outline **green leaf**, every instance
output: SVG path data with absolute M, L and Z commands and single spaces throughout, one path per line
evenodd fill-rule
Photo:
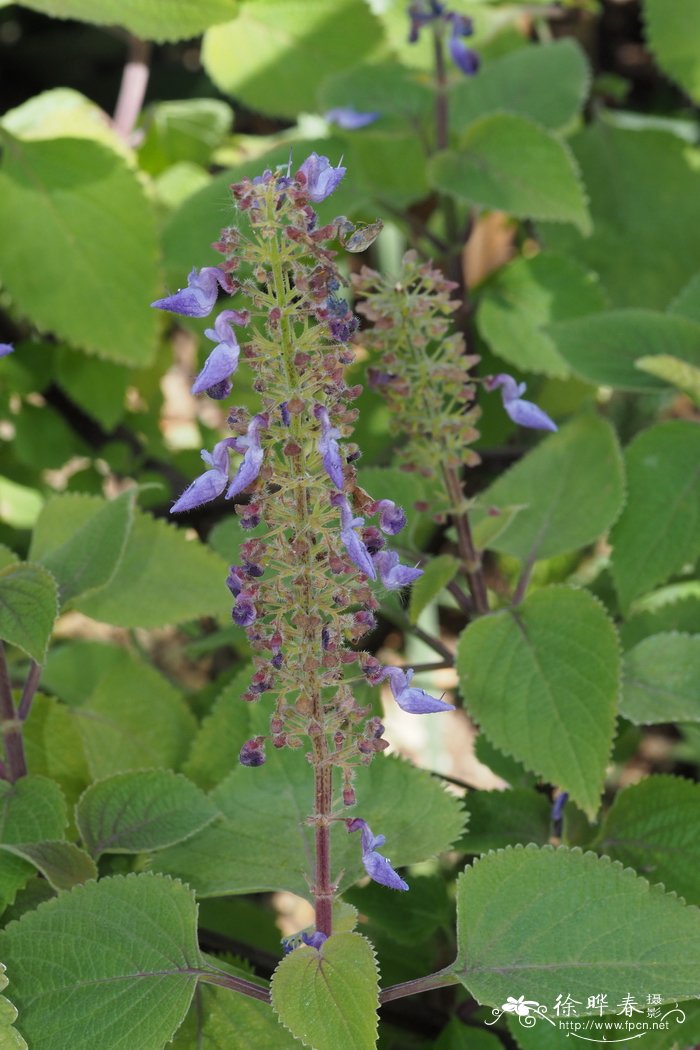
M 457 664 L 461 690 L 469 710 L 496 747 L 522 762 L 527 768 L 563 789 L 592 819 L 598 808 L 613 739 L 619 678 L 619 652 L 615 629 L 602 607 L 588 592 L 563 586 L 549 586 L 533 593 L 522 605 L 472 622 L 459 638 Z
M 12 550 L 3 544 L 0 544 L 0 570 L 4 569 L 11 565 L 17 564 L 19 561 L 19 556 Z
M 319 950 L 303 945 L 282 959 L 273 976 L 271 984 L 272 1005 L 282 1023 L 305 1045 L 318 1050 L 337 1050 L 341 1046 L 350 1050 L 374 1050 L 377 1036 L 377 1012 L 379 1004 L 379 976 L 374 952 L 369 941 L 358 933 L 339 933 L 328 938 Z
M 74 89 L 62 87 L 44 91 L 3 114 L 0 122 L 7 131 L 21 139 L 30 140 L 62 138 L 86 138 L 98 141 L 127 158 L 131 157 L 131 151 L 103 110 L 94 102 Z
M 79 600 L 76 604 L 80 611 L 98 620 L 124 627 L 155 627 L 176 624 L 202 616 L 230 617 L 230 599 L 225 584 L 228 564 L 200 542 L 188 540 L 184 531 L 137 511 L 132 530 L 119 566 L 109 585 L 99 592 Z
M 65 800 L 58 785 L 46 777 L 29 775 L 21 778 L 13 784 L 0 780 L 0 842 L 1 846 L 63 838 L 67 821 Z M 34 870 L 31 864 L 22 858 L 4 855 L 0 867 L 0 913 L 13 901 L 17 892 L 31 876 Z
M 681 290 L 672 302 L 668 305 L 668 312 L 677 315 L 683 316 L 695 321 L 700 322 L 700 272 L 695 274 Z
M 209 165 L 212 153 L 221 145 L 232 124 L 233 114 L 230 106 L 222 100 L 211 98 L 190 98 L 156 103 L 144 113 L 145 137 L 139 148 L 139 159 L 141 166 L 151 174 L 157 175 L 178 162 L 188 162 L 205 167 Z
M 437 1040 L 432 1046 L 432 1050 L 502 1050 L 503 1044 L 499 1038 L 491 1032 L 464 1023 L 459 1017 L 453 1016 L 441 1032 Z
M 90 778 L 82 742 L 73 713 L 69 708 L 52 698 L 37 694 L 34 698 L 29 717 L 25 723 L 24 732 L 25 749 L 30 773 L 42 774 L 55 780 L 60 786 L 69 802 L 75 802 L 85 788 Z M 46 838 L 55 838 L 55 835 L 45 835 Z
M 57 585 L 53 576 L 43 566 L 27 562 L 12 564 L 0 571 L 0 638 L 20 648 L 39 664 L 43 663 L 58 610 Z
M 350 157 L 348 167 L 356 184 L 368 194 L 380 200 L 390 200 L 395 207 L 401 208 L 426 197 L 431 192 L 427 176 L 425 155 L 420 148 L 414 130 L 407 133 L 376 130 L 372 129 L 352 138 L 349 144 Z
M 158 42 L 186 40 L 199 35 L 207 27 L 229 19 L 235 10 L 235 0 L 179 0 L 175 6 L 170 0 L 87 0 L 23 0 L 21 5 L 55 18 L 72 19 L 102 25 L 115 25 L 123 27 L 136 36 Z
M 56 353 L 56 379 L 69 398 L 111 432 L 124 415 L 125 409 L 124 403 L 130 377 L 129 372 L 125 366 L 104 360 L 97 367 L 95 362 L 81 354 L 63 346 Z
M 20 1014 L 20 1028 L 33 1050 L 112 1050 L 120 1044 L 138 1046 L 140 1050 L 161 1050 L 182 1022 L 191 1000 L 201 959 L 196 938 L 196 906 L 191 891 L 182 884 L 160 876 L 145 874 L 108 878 L 79 887 L 39 906 L 0 933 L 0 954 L 6 960 L 13 987 L 13 995 Z
M 439 596 L 441 592 L 454 577 L 460 568 L 460 560 L 447 554 L 437 556 L 426 564 L 421 577 L 416 581 L 411 590 L 409 606 L 409 619 L 412 624 L 416 624 L 423 609 Z
M 16 1008 L 5 996 L 0 996 L 0 1050 L 28 1050 L 27 1043 L 13 1025 L 18 1015 Z M 5 974 L 6 967 L 0 962 L 0 991 L 5 990 L 9 982 Z
M 462 135 L 459 151 L 445 151 L 436 155 L 431 164 L 432 180 L 436 188 L 466 203 L 506 211 L 518 218 L 572 223 L 584 233 L 589 233 L 590 223 L 585 198 L 575 162 L 566 145 L 538 125 L 522 117 L 501 113 L 479 118 Z
M 700 903 L 700 826 L 697 817 L 700 800 L 700 785 L 674 776 L 654 775 L 619 792 L 605 818 L 594 848 L 635 869 L 652 883 L 663 883 L 667 890 L 676 891 L 692 904 Z
M 682 590 L 678 594 L 676 586 L 672 585 L 648 596 L 649 601 L 642 599 L 635 603 L 628 619 L 620 625 L 620 637 L 624 649 L 630 649 L 649 636 L 669 631 L 693 633 L 700 623 L 700 582 L 695 592 Z
M 158 291 L 157 252 L 154 219 L 143 188 L 137 176 L 118 155 L 98 142 L 74 138 L 27 142 L 4 135 L 3 165 L 0 175 L 0 222 L 5 233 L 0 244 L 0 276 L 10 296 L 40 330 L 52 332 L 83 350 L 129 365 L 149 363 L 155 353 L 158 320 L 149 304 Z M 64 280 L 68 270 L 72 280 Z
M 189 1014 L 167 1050 L 256 1050 L 298 1050 L 299 1042 L 279 1024 L 270 1004 L 233 993 L 228 989 L 206 984 L 198 984 Z
M 698 181 L 696 151 L 674 135 L 663 131 L 621 130 L 599 119 L 573 139 L 571 144 L 580 166 L 590 202 L 593 230 L 589 238 L 582 237 L 572 227 L 552 226 L 543 231 L 546 246 L 573 256 L 583 265 L 597 272 L 613 306 L 663 309 L 698 270 L 697 238 L 694 233 L 700 222 L 700 195 L 697 191 Z
M 626 390 L 643 392 L 663 388 L 664 384 L 649 370 L 641 370 L 638 365 L 638 359 L 668 354 L 689 362 L 700 363 L 700 324 L 683 317 L 640 309 L 629 309 L 599 313 L 593 316 L 561 321 L 549 325 L 547 330 L 559 353 L 577 374 L 592 383 L 614 386 Z
M 422 540 L 435 529 L 430 511 L 420 511 L 415 509 L 415 502 L 422 502 L 430 506 L 441 489 L 441 485 L 433 479 L 425 479 L 393 467 L 360 467 L 358 471 L 358 483 L 375 499 L 390 498 L 404 509 L 407 519 L 407 524 L 400 537 L 402 543 L 412 543 L 420 548 Z
M 700 427 L 690 421 L 676 420 L 659 424 L 640 433 L 625 450 L 628 497 L 627 503 L 611 534 L 612 552 L 612 574 L 622 607 L 627 610 L 631 601 L 695 560 L 700 550 Z
M 700 721 L 700 636 L 668 632 L 648 637 L 632 649 L 625 657 L 623 675 L 623 692 L 620 707 L 621 713 L 635 724 L 649 724 Z
M 91 857 L 72 842 L 60 841 L 44 841 L 35 843 L 1 844 L 0 850 L 31 864 L 44 876 L 52 887 L 57 891 L 70 889 L 91 879 L 97 879 L 97 869 Z
M 314 111 L 317 86 L 323 78 L 354 64 L 376 49 L 381 41 L 381 26 L 362 0 L 337 0 L 329 11 L 327 0 L 305 0 L 291 3 L 287 0 L 250 0 L 240 3 L 236 20 L 209 30 L 204 37 L 202 60 L 207 73 L 222 92 L 231 95 L 253 110 L 281 117 L 296 117 L 299 111 Z
M 566 377 L 569 373 L 569 365 L 561 356 L 546 327 L 551 322 L 594 313 L 604 308 L 605 300 L 596 276 L 568 257 L 548 252 L 542 252 L 532 258 L 521 257 L 503 268 L 485 288 L 477 316 L 478 330 L 496 355 L 526 372 L 535 372 L 557 377 Z
M 306 898 L 313 875 L 313 829 L 303 822 L 313 809 L 313 778 L 303 753 L 288 750 L 273 754 L 265 765 L 254 770 L 239 766 L 211 794 L 223 817 L 180 846 L 173 847 L 153 857 L 152 868 L 182 876 L 202 897 L 286 889 Z M 386 834 L 386 850 L 393 866 L 400 867 L 426 859 L 449 848 L 462 830 L 465 815 L 458 800 L 447 794 L 434 778 L 402 761 L 377 757 L 369 767 L 359 768 L 355 787 L 362 804 L 362 815 L 377 833 Z M 334 873 L 344 872 L 340 888 L 350 885 L 364 874 L 357 837 L 348 834 L 344 826 L 336 821 L 331 830 L 331 851 Z M 244 741 L 230 740 L 232 759 Z M 394 803 L 400 797 L 401 808 Z
M 19 413 L 14 418 L 15 432 L 13 450 L 18 461 L 36 471 L 61 468 L 73 457 L 86 455 L 88 448 L 79 437 L 63 416 L 49 405 L 37 405 L 26 401 L 21 404 Z
M 522 561 L 539 560 L 580 548 L 596 540 L 617 518 L 623 502 L 623 477 L 622 460 L 614 432 L 609 423 L 596 415 L 583 415 L 569 423 L 557 433 L 549 436 L 497 480 L 480 498 L 480 505 L 505 509 L 520 505 L 525 505 L 509 524 L 490 541 L 490 548 L 518 557 Z
M 41 563 L 53 574 L 59 585 L 59 597 L 63 606 L 82 596 L 87 596 L 105 586 L 116 572 L 125 549 L 133 519 L 136 490 L 130 489 L 111 501 L 79 494 L 68 494 L 54 497 L 47 503 L 36 524 L 30 549 L 30 556 Z
M 52 646 L 42 673 L 42 689 L 72 705 L 80 705 L 91 695 L 100 679 L 124 660 L 125 649 L 121 646 L 73 639 L 62 643 Z
M 5 524 L 13 528 L 22 529 L 31 528 L 34 524 L 43 505 L 43 498 L 35 489 L 21 485 L 5 477 L 0 477 L 0 516 Z
M 469 819 L 468 830 L 458 844 L 458 850 L 473 854 L 478 854 L 512 845 L 534 843 L 543 845 L 548 842 L 551 832 L 550 810 L 551 804 L 546 796 L 531 790 L 517 788 L 506 791 L 471 791 L 467 800 Z
M 363 63 L 330 76 L 322 83 L 319 94 L 319 107 L 323 112 L 338 107 L 350 106 L 360 112 L 378 112 L 382 117 L 393 116 L 409 120 L 424 119 L 432 115 L 434 104 L 434 93 L 422 77 L 396 61 L 377 63 Z
M 636 367 L 641 370 L 660 379 L 664 382 L 689 395 L 696 404 L 700 405 L 700 368 L 669 354 L 660 354 L 652 356 L 644 356 L 637 359 Z
M 501 1008 L 509 996 L 523 996 L 547 1007 L 551 1016 L 557 995 L 569 995 L 578 1002 L 578 1015 L 594 1012 L 585 1004 L 594 989 L 604 989 L 610 1003 L 619 1003 L 627 994 L 644 1003 L 652 988 L 664 1003 L 695 997 L 700 976 L 700 912 L 605 858 L 576 850 L 528 847 L 489 853 L 463 874 L 458 883 L 458 957 L 451 970 L 480 1003 Z
M 502 110 L 524 116 L 551 130 L 560 130 L 571 124 L 578 114 L 588 92 L 590 75 L 585 55 L 573 39 L 565 38 L 548 45 L 523 47 L 502 57 L 484 63 L 477 77 L 458 79 L 450 91 L 450 115 L 455 127 L 462 127 L 487 114 Z
M 93 780 L 134 769 L 178 767 L 185 757 L 196 723 L 182 697 L 169 682 L 149 665 L 125 655 L 121 664 L 99 681 L 94 692 L 84 704 L 70 711 L 77 722 L 87 761 Z
M 412 946 L 426 942 L 439 928 L 448 929 L 453 925 L 452 908 L 447 885 L 442 875 L 430 875 L 412 876 L 410 894 L 406 896 L 400 893 L 386 893 L 386 888 L 370 880 L 363 888 L 352 887 L 344 894 L 344 898 L 354 904 L 361 914 L 368 917 L 389 933 L 393 940 L 403 945 Z M 338 926 L 334 920 L 333 930 L 339 932 Z
M 136 853 L 161 849 L 188 838 L 207 824 L 217 815 L 216 806 L 198 788 L 184 777 L 169 770 L 152 770 L 129 773 L 121 773 L 91 785 L 78 801 L 76 821 L 84 846 L 94 858 L 104 853 Z
M 227 776 L 235 766 L 236 756 L 236 747 L 255 734 L 252 726 L 250 705 L 241 699 L 243 692 L 249 687 L 254 670 L 249 664 L 242 669 L 217 697 L 210 712 L 203 720 L 192 742 L 191 750 L 183 767 L 183 773 L 204 790 L 211 790 Z
M 644 12 L 647 42 L 660 68 L 681 86 L 696 103 L 700 103 L 700 25 L 697 19 L 697 9 L 692 0 L 644 0 Z

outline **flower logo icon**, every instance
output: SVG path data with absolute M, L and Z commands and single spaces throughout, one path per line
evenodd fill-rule
M 503 1012 L 512 1013 L 521 1017 L 525 1017 L 530 1015 L 531 1008 L 536 1008 L 540 1005 L 538 1002 L 525 1000 L 525 996 L 520 996 L 517 1000 L 513 997 L 509 996 L 501 1008 Z

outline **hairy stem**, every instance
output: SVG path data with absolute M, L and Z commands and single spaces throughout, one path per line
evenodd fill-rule
M 145 97 L 150 71 L 151 43 L 132 36 L 129 39 L 129 56 L 124 68 L 113 119 L 114 127 L 124 140 L 129 143 Z
M 458 978 L 452 973 L 443 971 L 424 977 L 415 979 L 380 990 L 380 1003 L 384 1003 L 401 998 L 443 987 L 451 986 L 459 983 Z
M 268 989 L 260 986 L 244 978 L 232 975 L 222 971 L 215 973 L 211 971 L 198 971 L 198 977 L 204 982 L 228 988 L 246 996 L 265 1002 L 270 1002 L 270 994 Z
M 463 501 L 462 485 L 457 472 L 452 468 L 444 467 L 444 475 L 447 489 L 453 504 L 453 512 L 458 539 L 458 544 L 475 610 L 478 615 L 483 615 L 489 611 L 488 598 L 481 559 L 474 544 L 467 510 L 459 509 Z
M 4 645 L 0 641 L 0 715 L 6 760 L 6 776 L 9 781 L 13 782 L 26 775 L 27 771 L 22 732 L 22 722 L 15 708 L 12 696 L 12 692 Z
M 42 668 L 37 662 L 31 661 L 30 668 L 24 685 L 17 712 L 18 717 L 21 721 L 25 721 L 30 712 L 33 699 L 39 684 Z

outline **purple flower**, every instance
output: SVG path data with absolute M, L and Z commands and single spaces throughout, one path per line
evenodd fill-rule
M 331 426 L 327 410 L 320 404 L 316 404 L 314 408 L 314 415 L 321 425 L 321 433 L 316 444 L 322 459 L 325 470 L 337 488 L 342 489 L 344 484 L 343 465 L 337 440 L 341 435 L 338 429 Z
M 366 126 L 376 121 L 382 115 L 378 112 L 364 112 L 356 110 L 350 106 L 336 107 L 325 112 L 324 117 L 327 122 L 334 124 L 344 130 L 355 130 Z
M 389 499 L 384 499 L 378 502 L 377 509 L 380 515 L 379 524 L 382 531 L 388 535 L 396 535 L 405 527 L 407 519 L 404 510 Z
M 7 356 L 14 352 L 14 348 L 11 344 L 5 343 L 0 343 L 0 358 Z
M 238 626 L 245 627 L 251 626 L 257 618 L 257 610 L 251 597 L 242 591 L 237 597 L 232 612 L 232 619 Z
M 474 75 L 478 70 L 480 61 L 477 53 L 465 45 L 462 38 L 473 35 L 473 23 L 467 16 L 446 10 L 444 5 L 436 0 L 429 0 L 426 7 L 426 0 L 417 0 L 409 6 L 409 16 L 411 20 L 409 35 L 409 43 L 416 43 L 421 29 L 430 23 L 439 21 L 450 25 L 450 35 L 448 46 L 452 60 L 466 75 Z
M 477 73 L 480 65 L 480 59 L 478 54 L 472 49 L 466 46 L 461 37 L 453 32 L 449 40 L 449 49 L 451 57 L 456 66 L 460 69 L 467 75 L 471 76 Z
M 416 568 L 411 568 L 400 564 L 399 557 L 396 552 L 389 550 L 381 550 L 373 556 L 374 564 L 379 572 L 381 581 L 388 590 L 397 590 L 412 583 L 423 574 L 423 570 Z
M 326 199 L 337 187 L 344 176 L 347 169 L 341 166 L 333 167 L 327 157 L 318 155 L 314 151 L 303 163 L 297 173 L 303 175 L 309 199 L 314 203 L 318 203 Z
M 408 713 L 420 714 L 441 712 L 455 709 L 454 706 L 431 696 L 422 689 L 409 686 L 415 672 L 411 669 L 405 672 L 399 668 L 388 667 L 383 670 L 382 678 L 388 678 L 393 696 L 400 707 Z
M 372 880 L 393 889 L 407 891 L 409 887 L 393 868 L 387 859 L 377 852 L 377 847 L 384 845 L 386 837 L 382 835 L 374 836 L 366 821 L 360 818 L 354 818 L 346 821 L 348 832 L 361 831 L 362 861 L 366 871 Z
M 250 739 L 244 743 L 239 752 L 239 761 L 244 765 L 250 767 L 257 767 L 263 764 L 266 760 L 263 737 L 256 737 Z
M 501 395 L 505 411 L 514 422 L 525 427 L 553 431 L 557 431 L 557 426 L 543 410 L 533 403 L 522 399 L 521 395 L 526 391 L 526 383 L 517 384 L 514 378 L 508 374 L 499 374 L 485 378 L 484 383 L 487 390 L 492 391 L 502 386 Z
M 217 343 L 192 386 L 191 393 L 198 394 L 210 390 L 226 382 L 237 369 L 240 352 L 240 348 L 231 324 L 245 325 L 249 319 L 246 314 L 233 310 L 224 310 L 216 319 L 213 329 L 209 328 L 205 330 L 206 337 Z
M 244 458 L 226 493 L 226 499 L 230 499 L 247 487 L 257 478 L 261 468 L 264 456 L 264 451 L 260 444 L 259 429 L 267 427 L 269 420 L 265 414 L 257 414 L 252 419 L 248 427 L 246 436 L 230 439 L 235 450 L 240 453 L 244 453 Z
M 227 275 L 217 267 L 204 267 L 198 272 L 195 267 L 188 276 L 188 287 L 152 303 L 152 307 L 192 317 L 205 317 L 210 313 L 217 299 L 219 286 L 228 292 L 229 286 Z
M 212 467 L 190 484 L 171 508 L 170 513 L 177 513 L 189 510 L 208 502 L 214 499 L 222 493 L 228 482 L 229 460 L 228 449 L 233 447 L 237 439 L 233 438 L 226 438 L 216 444 L 212 453 L 205 450 L 201 450 L 201 458 Z
M 561 792 L 556 798 L 551 809 L 551 819 L 553 823 L 556 823 L 562 821 L 565 807 L 569 797 L 568 792 Z
M 306 945 L 314 948 L 320 951 L 323 944 L 328 938 L 322 931 L 315 931 L 313 934 L 307 934 L 306 932 L 302 932 L 301 937 L 301 941 Z
M 376 571 L 371 557 L 364 544 L 354 529 L 363 525 L 365 520 L 361 517 L 353 517 L 351 508 L 346 497 L 341 493 L 335 493 L 331 498 L 331 503 L 340 509 L 341 515 L 341 539 L 351 560 L 358 568 L 372 579 L 376 579 Z

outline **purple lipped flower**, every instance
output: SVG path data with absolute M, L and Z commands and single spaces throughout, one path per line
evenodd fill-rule
M 251 596 L 242 591 L 237 597 L 232 610 L 232 619 L 237 625 L 245 628 L 251 626 L 257 618 L 257 611 Z
M 12 344 L 6 343 L 0 343 L 0 358 L 7 356 L 14 352 L 14 348 Z
M 214 499 L 223 492 L 228 482 L 229 460 L 228 449 L 235 446 L 236 438 L 226 438 L 216 444 L 211 454 L 205 450 L 201 450 L 201 457 L 211 468 L 197 478 L 189 486 L 170 509 L 170 513 L 177 513 L 190 510 Z
M 378 552 L 373 556 L 373 560 L 383 585 L 389 590 L 397 590 L 412 583 L 423 574 L 423 570 L 402 565 L 399 559 L 399 555 L 394 551 L 385 549 Z
M 247 487 L 257 478 L 261 468 L 264 456 L 264 451 L 261 446 L 259 432 L 261 428 L 267 427 L 269 420 L 265 414 L 256 414 L 252 419 L 248 427 L 246 436 L 231 439 L 235 450 L 240 453 L 244 453 L 244 458 L 226 493 L 226 499 L 230 499 Z
M 324 119 L 328 122 L 334 124 L 344 130 L 355 130 L 366 126 L 376 121 L 382 115 L 378 112 L 367 112 L 359 111 L 350 106 L 343 106 L 330 109 L 324 113 Z
M 526 391 L 527 387 L 525 383 L 517 384 L 514 378 L 508 374 L 502 373 L 484 378 L 484 384 L 487 390 L 492 391 L 500 387 L 503 405 L 506 412 L 515 423 L 528 428 L 552 431 L 557 431 L 557 426 L 544 411 L 535 404 L 522 398 L 522 394 Z
M 344 484 L 343 465 L 337 440 L 341 435 L 339 430 L 331 425 L 328 413 L 324 406 L 317 403 L 314 408 L 314 415 L 321 425 L 321 433 L 317 442 L 317 447 L 322 459 L 325 470 L 337 488 L 342 489 Z
M 374 836 L 366 821 L 360 818 L 353 818 L 346 821 L 348 832 L 361 831 L 362 862 L 367 873 L 373 881 L 393 889 L 407 891 L 409 887 L 393 868 L 388 860 L 377 852 L 377 848 L 385 844 L 385 835 Z
M 245 766 L 252 767 L 257 767 L 265 763 L 266 758 L 264 748 L 264 737 L 256 737 L 250 739 L 244 743 L 239 752 L 239 762 Z
M 439 21 L 450 26 L 450 35 L 448 43 L 449 53 L 455 65 L 467 75 L 474 75 L 478 70 L 480 62 L 478 54 L 464 44 L 463 38 L 473 35 L 473 23 L 467 16 L 446 10 L 444 4 L 431 0 L 426 4 L 425 0 L 417 0 L 409 6 L 408 14 L 411 20 L 409 35 L 409 43 L 416 43 L 421 29 L 428 24 Z
M 245 325 L 248 320 L 247 315 L 236 310 L 224 310 L 216 319 L 214 327 L 205 329 L 206 337 L 217 343 L 205 362 L 191 389 L 192 394 L 199 394 L 217 387 L 223 383 L 231 388 L 226 381 L 236 372 L 240 353 L 240 348 L 231 324 Z
M 420 688 L 409 686 L 415 672 L 411 668 L 404 672 L 401 668 L 386 667 L 381 677 L 388 679 L 392 693 L 398 705 L 406 712 L 416 714 L 436 713 L 444 711 L 455 710 L 454 706 L 430 695 Z
M 306 932 L 302 932 L 301 936 L 301 940 L 304 944 L 320 951 L 323 944 L 329 937 L 321 931 L 316 931 L 311 934 L 307 934 Z
M 388 535 L 396 535 L 405 527 L 407 520 L 404 510 L 389 499 L 383 499 L 378 502 L 377 507 L 379 514 L 379 525 L 383 532 Z
M 551 820 L 555 824 L 563 819 L 564 809 L 569 797 L 568 792 L 561 792 L 556 798 L 551 809 Z
M 219 286 L 229 292 L 229 279 L 223 271 L 216 267 L 203 267 L 199 272 L 195 267 L 188 276 L 188 286 L 171 295 L 153 302 L 151 306 L 155 308 L 193 317 L 205 317 L 210 313 L 217 299 Z
M 288 408 L 288 403 L 285 401 L 280 403 L 279 408 L 281 417 L 283 422 L 285 426 L 290 426 L 291 421 L 291 417 Z
M 228 575 L 226 580 L 226 584 L 231 593 L 236 597 L 245 589 L 245 582 L 242 577 L 240 567 L 233 565 L 230 567 Z
M 472 49 L 466 46 L 461 36 L 453 31 L 450 37 L 448 44 L 450 55 L 453 61 L 458 68 L 468 76 L 474 75 L 478 72 L 480 64 L 480 59 L 478 53 Z
M 297 173 L 303 175 L 305 182 L 305 187 L 310 200 L 314 203 L 318 203 L 326 199 L 338 186 L 345 174 L 347 169 L 341 166 L 333 167 L 328 158 L 313 152 L 303 163 Z
M 354 517 L 347 499 L 341 492 L 331 495 L 331 503 L 340 509 L 341 515 L 341 538 L 350 559 L 359 569 L 372 579 L 376 579 L 376 570 L 369 552 L 355 530 L 364 524 L 364 519 L 360 517 Z

